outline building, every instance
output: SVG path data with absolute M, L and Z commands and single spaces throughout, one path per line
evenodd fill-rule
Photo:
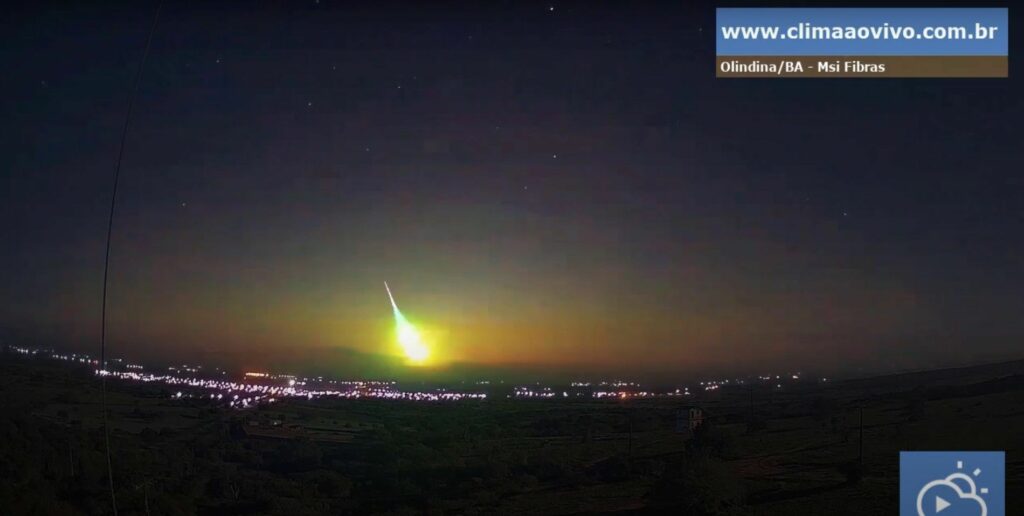
M 696 429 L 703 424 L 705 417 L 703 409 L 696 406 L 684 406 L 677 409 L 676 418 L 676 432 L 692 436 Z

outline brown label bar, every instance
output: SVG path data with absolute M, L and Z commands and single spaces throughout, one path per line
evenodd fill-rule
M 969 77 L 1008 78 L 1008 56 L 716 56 L 716 78 L 767 78 L 772 77 L 795 78 L 831 78 L 854 77 L 897 78 L 964 78 Z

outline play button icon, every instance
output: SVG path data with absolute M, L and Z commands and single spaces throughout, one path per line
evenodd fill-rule
M 939 513 L 948 508 L 951 504 L 941 497 L 936 495 L 935 500 L 935 513 Z

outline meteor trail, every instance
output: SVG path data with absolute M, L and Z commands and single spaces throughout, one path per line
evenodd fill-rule
M 406 356 L 410 361 L 416 364 L 421 364 L 429 357 L 429 349 L 422 341 L 419 334 L 411 323 L 409 323 L 398 308 L 388 285 L 385 280 L 385 287 L 387 292 L 392 306 L 396 324 L 396 332 L 398 342 Z
M 398 313 L 398 309 L 391 292 L 386 281 L 384 283 L 392 306 L 394 311 Z

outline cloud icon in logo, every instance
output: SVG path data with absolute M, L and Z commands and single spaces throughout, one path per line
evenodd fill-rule
M 973 479 L 964 473 L 953 473 L 944 479 L 934 480 L 922 487 L 917 496 L 916 507 L 919 516 L 926 516 L 941 513 L 952 507 L 957 508 L 949 514 L 980 516 L 987 516 L 987 504 L 977 493 L 976 485 Z

